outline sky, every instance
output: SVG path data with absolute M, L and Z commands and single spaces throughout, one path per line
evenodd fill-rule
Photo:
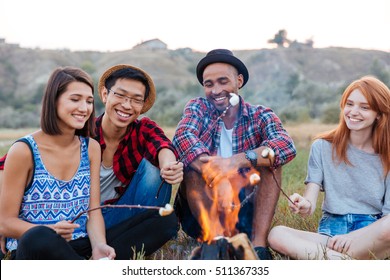
M 118 51 L 131 49 L 135 45 L 148 40 L 158 38 L 168 45 L 168 49 L 191 48 L 196 51 L 206 52 L 215 48 L 227 48 L 233 50 L 272 48 L 275 46 L 266 42 L 282 29 L 286 29 L 288 39 L 304 42 L 308 39 L 313 39 L 315 48 L 334 47 L 358 48 L 390 51 L 390 0 L 226 0 L 67 0 L 63 1 L 49 0 L 0 0 L 0 38 L 5 39 L 7 43 L 14 43 L 26 48 L 57 49 L 69 49 L 73 51 Z

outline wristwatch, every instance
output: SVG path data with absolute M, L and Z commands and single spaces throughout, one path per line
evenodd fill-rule
M 257 153 L 251 150 L 247 150 L 249 151 L 245 151 L 245 156 L 248 161 L 250 161 L 251 165 L 255 168 L 257 167 L 257 157 L 258 159 Z

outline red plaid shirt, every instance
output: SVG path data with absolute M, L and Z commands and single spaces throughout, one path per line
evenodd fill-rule
M 145 158 L 158 168 L 158 152 L 165 147 L 171 150 L 177 155 L 177 154 L 170 140 L 166 136 L 161 128 L 153 121 L 146 117 L 135 121 L 129 125 L 127 134 L 125 136 L 119 144 L 113 159 L 113 169 L 116 176 L 125 186 L 128 186 L 142 159 Z M 96 135 L 94 138 L 100 143 L 102 154 L 106 146 L 103 136 L 102 124 L 102 115 L 95 120 L 96 126 Z M 0 171 L 4 166 L 6 155 L 0 159 Z
M 129 125 L 127 134 L 125 136 L 119 144 L 113 159 L 113 169 L 116 176 L 119 180 L 127 186 L 130 182 L 139 165 L 144 157 L 154 165 L 158 167 L 158 152 L 165 147 L 177 154 L 170 140 L 166 136 L 161 128 L 153 121 L 145 116 L 143 118 L 136 120 Z M 96 135 L 94 138 L 100 143 L 102 154 L 106 147 L 106 146 L 103 136 L 103 132 L 101 124 L 103 115 L 96 119 Z
M 260 105 L 252 105 L 245 102 L 240 95 L 240 116 L 234 125 L 232 137 L 233 143 L 233 154 L 241 153 L 247 150 L 251 150 L 262 146 L 266 146 L 274 150 L 275 154 L 275 158 L 274 167 L 276 168 L 292 160 L 296 155 L 296 150 L 292 139 L 283 127 L 281 121 L 271 109 Z M 220 138 L 222 126 L 222 121 L 220 118 L 216 123 L 219 114 L 215 107 L 210 103 L 204 97 L 189 100 L 186 106 L 181 120 L 178 125 L 175 135 L 173 139 L 173 144 L 179 154 L 181 160 L 186 167 L 193 162 L 200 154 L 205 153 L 211 155 L 216 155 L 220 142 Z
M 6 157 L 6 155 L 4 155 L 0 160 L 0 170 L 3 170 L 4 169 L 4 165 Z

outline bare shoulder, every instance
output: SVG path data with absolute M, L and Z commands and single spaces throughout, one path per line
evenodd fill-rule
M 25 160 L 32 159 L 32 156 L 31 151 L 27 143 L 21 142 L 15 142 L 10 148 L 7 154 L 7 161 L 11 159 Z
M 5 162 L 5 169 L 7 165 L 15 167 L 16 166 L 22 167 L 23 166 L 28 166 L 26 167 L 32 166 L 33 156 L 28 144 L 27 144 L 23 142 L 15 142 L 10 148 L 7 154 L 7 158 Z
M 100 145 L 95 139 L 91 138 L 89 138 L 89 144 L 88 151 L 91 159 L 98 155 L 100 159 L 101 148 Z
M 95 139 L 91 138 L 89 138 L 89 148 L 96 149 L 100 150 L 100 145 Z

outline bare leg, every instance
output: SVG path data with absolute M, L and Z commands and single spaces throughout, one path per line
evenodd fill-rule
M 326 247 L 328 241 L 330 237 L 316 233 L 298 230 L 282 226 L 275 226 L 270 232 L 268 239 L 271 248 L 293 259 L 333 259 L 339 260 L 344 259 L 348 259 L 349 257 Z
M 375 222 L 368 226 L 344 235 L 336 236 L 331 238 L 315 233 L 302 231 L 282 226 L 274 227 L 271 231 L 268 238 L 271 248 L 279 252 L 292 258 L 305 259 L 311 258 L 328 259 L 343 259 L 347 258 L 364 259 L 382 259 L 390 257 L 390 216 L 388 215 Z M 335 239 L 340 237 L 350 239 L 351 244 L 348 250 L 343 254 L 325 247 L 326 245 L 331 248 L 333 247 L 332 243 Z
M 347 249 L 347 254 L 354 258 L 361 259 L 382 259 L 390 257 L 390 214 L 384 217 L 366 227 L 360 229 L 341 236 L 342 237 L 348 238 L 351 240 L 351 244 L 348 250 Z M 331 246 L 332 241 L 330 241 Z
M 261 180 L 259 184 L 259 187 L 256 193 L 254 201 L 254 208 L 252 238 L 252 242 L 255 247 L 258 246 L 267 247 L 267 238 L 268 234 L 274 215 L 280 192 L 269 168 L 260 168 L 260 174 Z M 281 168 L 278 168 L 275 172 L 275 176 L 281 186 Z

